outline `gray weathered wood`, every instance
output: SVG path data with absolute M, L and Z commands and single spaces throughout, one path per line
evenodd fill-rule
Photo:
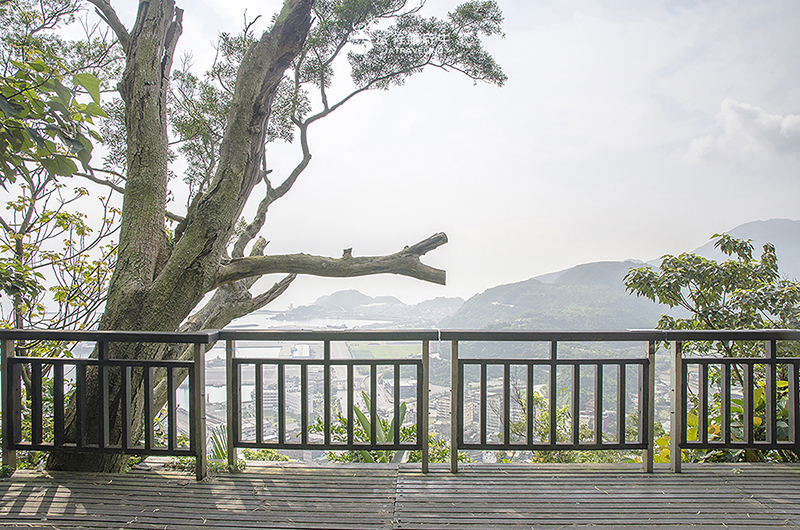
M 462 464 L 459 474 L 451 474 L 447 465 L 431 464 L 429 474 L 422 473 L 419 465 L 316 465 L 255 463 L 242 474 L 222 474 L 198 483 L 191 475 L 170 471 L 140 471 L 119 475 L 18 471 L 11 478 L 0 480 L 0 526 L 33 528 L 234 529 L 276 528 L 333 529 L 477 529 L 532 530 L 580 527 L 605 528 L 721 529 L 728 528 L 800 528 L 800 467 L 792 465 L 738 464 L 685 465 L 682 474 L 674 475 L 661 466 L 652 474 L 642 474 L 636 465 L 498 465 Z

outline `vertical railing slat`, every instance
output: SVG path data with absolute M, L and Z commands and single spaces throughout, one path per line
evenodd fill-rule
M 573 379 L 572 390 L 572 417 L 571 434 L 572 444 L 577 446 L 580 442 L 580 378 L 581 372 L 580 367 L 577 363 L 573 365 L 572 374 Z
M 698 395 L 699 406 L 698 415 L 698 441 L 704 444 L 708 444 L 708 364 L 703 363 L 698 366 L 699 370 Z
M 351 448 L 354 443 L 354 398 L 354 368 L 353 364 L 347 364 L 347 400 L 348 398 L 347 407 L 347 446 Z
M 148 451 L 152 449 L 154 445 L 154 422 L 153 399 L 153 389 L 151 381 L 151 367 L 147 366 L 142 368 L 143 374 L 144 409 L 144 448 Z
M 238 366 L 234 364 L 235 346 L 235 341 L 228 339 L 226 343 L 226 405 L 227 427 L 226 431 L 227 441 L 227 461 L 230 469 L 235 468 L 237 457 L 237 446 L 241 439 L 241 434 L 238 393 L 239 383 L 239 371 Z
M 109 353 L 109 346 L 107 341 L 100 341 L 97 343 L 98 349 L 98 364 L 97 368 L 98 372 L 99 408 L 101 416 L 100 421 L 99 438 L 98 443 L 99 447 L 104 448 L 110 443 L 110 412 L 109 379 L 108 366 L 106 363 Z
M 264 389 L 263 380 L 264 363 L 254 363 L 255 381 L 255 430 L 256 442 L 259 444 L 263 443 L 264 421 L 264 397 L 263 393 Z M 304 422 L 303 427 L 303 432 L 306 433 L 306 426 Z
M 77 437 L 77 447 L 82 447 L 86 445 L 86 383 L 86 364 L 82 362 L 76 363 L 76 384 L 75 391 L 76 401 Z
M 603 407 L 604 409 L 603 398 L 604 370 L 602 364 L 598 363 L 596 365 L 595 393 L 594 398 L 595 402 L 594 437 L 594 442 L 599 445 L 603 443 Z
M 731 366 L 729 362 L 724 362 L 721 366 L 722 373 L 721 376 L 721 439 L 724 444 L 730 444 L 731 440 Z
M 777 353 L 777 341 L 770 340 L 765 342 L 765 351 L 767 362 L 765 369 L 765 381 L 764 396 L 765 402 L 766 442 L 774 445 L 777 441 L 777 420 L 776 401 L 777 367 L 776 363 Z
M 800 445 L 800 386 L 800 362 L 793 360 L 788 366 L 788 397 L 787 406 L 789 413 L 789 423 L 791 444 Z
M 370 367 L 370 428 L 371 432 L 369 433 L 370 439 L 370 445 L 374 446 L 377 445 L 377 430 L 379 427 L 378 423 L 377 402 L 377 365 L 373 363 Z
M 15 390 L 19 383 L 15 383 L 15 372 L 14 365 L 8 360 L 15 353 L 16 341 L 4 338 L 0 343 L 0 372 L 2 379 L 0 386 L 2 390 L 0 413 L 2 413 L 2 464 L 12 469 L 16 469 L 16 451 L 11 447 L 19 440 L 16 436 L 17 431 L 15 418 L 17 414 L 18 406 L 14 404 L 20 399 Z
M 674 341 L 672 351 L 671 389 L 672 395 L 671 403 L 670 440 L 670 470 L 676 473 L 681 472 L 681 460 L 682 458 L 681 441 L 685 436 L 684 413 L 684 388 L 683 384 L 684 376 L 684 371 L 682 359 L 682 343 L 679 341 Z
M 647 356 L 647 362 L 642 369 L 642 378 L 646 380 L 647 387 L 645 391 L 640 392 L 640 396 L 644 398 L 645 406 L 645 411 L 642 417 L 645 421 L 646 425 L 641 431 L 645 437 L 647 447 L 643 453 L 643 468 L 646 473 L 652 473 L 654 460 L 655 416 L 655 377 L 656 343 L 649 340 L 646 346 Z
M 121 443 L 123 448 L 127 449 L 131 448 L 133 444 L 131 439 L 132 435 L 132 428 L 130 410 L 131 412 L 131 399 L 132 395 L 131 388 L 131 366 L 121 366 L 121 394 L 120 398 L 121 414 L 121 432 L 122 438 Z
M 300 387 L 301 394 L 300 398 L 301 412 L 301 443 L 304 445 L 308 443 L 308 405 L 309 407 L 308 398 L 308 365 L 303 362 L 300 366 Z
M 176 400 L 175 377 L 174 370 L 171 366 L 167 368 L 166 376 L 167 390 L 167 443 L 169 451 L 174 451 L 177 445 L 177 419 Z
M 285 387 L 285 365 L 282 363 L 278 363 L 277 368 L 277 378 L 278 422 L 278 439 L 280 444 L 284 444 L 286 440 Z
M 30 361 L 30 376 L 31 390 L 29 398 L 31 406 L 30 409 L 31 435 L 31 443 L 39 446 L 42 442 L 42 427 L 43 423 L 42 404 L 43 400 L 42 391 L 42 362 Z
M 549 421 L 548 430 L 548 443 L 554 447 L 557 445 L 557 429 L 556 425 L 557 417 L 557 353 L 558 349 L 556 341 L 550 341 L 550 352 L 549 392 L 548 396 L 549 406 L 549 410 L 548 417 Z
M 324 443 L 326 446 L 331 444 L 331 416 L 332 412 L 331 407 L 331 371 L 334 369 L 330 363 L 331 355 L 331 341 L 325 340 L 323 344 L 323 367 L 324 371 L 323 376 L 324 380 L 323 387 L 324 394 L 323 399 L 324 404 L 323 406 L 324 412 L 323 416 L 324 434 Z
M 457 473 L 458 469 L 458 454 L 459 446 L 463 443 L 464 399 L 461 364 L 459 360 L 458 344 L 458 340 L 451 340 L 451 347 L 451 420 L 450 445 L 451 449 L 450 456 L 450 467 L 451 473 Z
M 421 387 L 421 395 L 418 400 L 419 402 L 420 426 L 418 432 L 419 442 L 421 445 L 422 456 L 421 469 L 423 473 L 428 473 L 429 461 L 429 417 L 430 413 L 429 406 L 430 355 L 430 350 L 429 341 L 423 340 L 422 346 Z M 399 443 L 399 430 L 396 439 Z
M 626 414 L 627 380 L 627 364 L 623 363 L 618 364 L 619 370 L 619 374 L 617 398 L 617 444 L 623 444 L 626 442 Z
M 393 402 L 393 416 L 394 420 L 392 424 L 393 428 L 392 436 L 394 443 L 399 443 L 400 439 L 400 368 L 399 364 L 395 363 L 393 365 L 393 388 L 392 392 Z M 421 389 L 422 391 L 422 383 L 419 379 L 421 374 L 417 373 L 418 381 L 418 398 L 422 398 Z M 418 419 L 422 414 L 422 404 L 420 401 L 418 408 Z M 421 424 L 418 428 L 418 436 L 421 436 Z
M 510 445 L 510 429 L 511 425 L 510 414 L 510 367 L 511 369 L 510 363 L 506 362 L 503 366 L 503 401 L 502 424 L 503 434 L 502 438 L 505 445 Z
M 206 411 L 205 407 L 206 401 L 205 389 L 206 385 L 205 370 L 205 347 L 201 344 L 194 344 L 193 351 L 193 357 L 195 373 L 194 384 L 194 394 L 193 399 L 196 412 L 194 430 L 192 433 L 196 440 L 195 447 L 196 451 L 195 456 L 195 474 L 198 481 L 205 479 L 207 474 L 206 423 Z
M 54 363 L 53 370 L 53 430 L 54 447 L 61 447 L 64 443 L 65 415 L 64 396 L 64 363 Z
M 746 444 L 752 444 L 754 439 L 753 418 L 753 411 L 754 407 L 753 398 L 754 389 L 753 366 L 751 363 L 746 363 L 743 375 L 743 381 L 744 385 L 743 392 L 744 415 L 743 426 L 743 437 Z
M 526 435 L 527 445 L 530 446 L 534 444 L 534 392 L 534 365 L 530 361 L 527 365 L 527 381 L 526 404 Z
M 487 440 L 487 426 L 488 422 L 487 413 L 487 363 L 481 363 L 480 366 L 480 444 L 486 444 Z

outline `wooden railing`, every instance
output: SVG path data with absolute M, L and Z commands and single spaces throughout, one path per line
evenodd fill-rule
M 778 341 L 800 341 L 800 330 L 559 332 L 425 330 L 421 331 L 212 331 L 189 334 L 164 333 L 0 330 L 2 349 L 2 388 L 3 464 L 14 467 L 16 450 L 99 452 L 150 455 L 190 455 L 197 458 L 197 478 L 205 476 L 205 351 L 218 340 L 226 342 L 226 361 L 228 460 L 234 465 L 237 448 L 421 451 L 423 471 L 428 471 L 429 364 L 430 341 L 451 345 L 451 471 L 457 472 L 459 451 L 641 450 L 644 471 L 653 470 L 655 410 L 655 355 L 658 343 L 671 342 L 671 470 L 680 472 L 682 449 L 739 449 L 800 451 L 800 357 L 778 356 Z M 194 344 L 193 361 L 108 359 L 108 344 L 115 342 Z M 420 343 L 418 353 L 410 358 L 374 359 L 333 358 L 331 345 L 349 341 Z M 41 340 L 95 342 L 95 355 L 87 359 L 15 356 L 16 344 Z M 237 357 L 237 346 L 255 341 L 319 343 L 323 358 Z M 684 345 L 692 341 L 757 341 L 764 344 L 765 357 L 684 356 Z M 642 353 L 632 356 L 580 358 L 559 355 L 559 343 L 645 343 Z M 459 352 L 467 346 L 494 343 L 545 344 L 545 356 L 466 357 Z M 405 441 L 400 438 L 401 372 L 405 367 L 414 373 L 416 390 L 412 404 L 417 412 L 415 440 Z M 355 372 L 365 369 L 369 381 L 366 440 L 355 437 Z M 333 436 L 332 372 L 345 370 L 347 403 L 340 409 L 345 425 L 343 435 Z M 177 438 L 176 387 L 185 376 L 189 381 L 189 441 L 182 445 Z M 391 373 L 391 413 L 386 422 L 394 419 L 391 435 L 379 434 L 382 425 L 377 403 L 379 371 Z M 166 377 L 166 436 L 165 444 L 155 441 L 154 379 Z M 298 437 L 287 436 L 287 371 L 298 372 Z M 139 441 L 130 436 L 138 428 L 131 423 L 132 398 L 137 389 L 131 387 L 131 372 L 141 370 L 145 417 Z M 253 372 L 253 435 L 245 435 L 243 428 L 242 370 Z M 322 372 L 322 413 L 309 414 L 310 374 Z M 465 402 L 477 403 L 479 421 L 471 439 L 465 437 Z M 497 410 L 499 428 L 491 431 L 488 420 L 490 386 L 499 390 Z M 265 436 L 265 401 L 275 400 L 274 436 Z M 87 423 L 88 406 L 101 409 L 102 424 L 93 430 Z M 109 380 L 113 377 L 122 382 L 113 415 Z M 22 435 L 23 398 L 27 401 L 31 427 L 25 440 Z M 111 426 L 121 429 L 121 442 L 110 442 Z M 275 390 L 266 390 L 265 374 L 275 375 Z M 86 379 L 96 380 L 97 394 L 87 393 Z M 74 412 L 71 431 L 64 411 L 70 406 Z M 593 405 L 581 407 L 581 394 L 590 396 Z M 534 423 L 545 417 L 544 429 L 534 429 Z M 316 422 L 318 434 L 312 439 L 308 430 Z M 613 427 L 605 425 L 605 412 L 613 417 Z M 30 392 L 21 392 L 23 372 Z M 72 369 L 73 389 L 64 374 Z M 607 379 L 613 381 L 613 391 L 604 390 Z M 489 372 L 496 369 L 501 375 L 490 380 Z M 545 381 L 538 396 L 535 381 Z M 566 433 L 558 428 L 568 417 Z M 49 372 L 52 390 L 43 381 Z M 52 396 L 52 412 L 44 404 Z M 468 382 L 468 371 L 478 373 Z M 591 425 L 580 422 L 582 413 Z M 43 424 L 52 430 L 46 437 Z M 636 425 L 633 434 L 626 427 Z
M 421 450 L 423 471 L 427 471 L 428 461 L 428 389 L 429 341 L 438 340 L 438 331 L 222 331 L 219 338 L 226 341 L 228 448 L 258 448 L 326 450 Z M 357 341 L 420 342 L 419 358 L 407 359 L 335 359 L 331 358 L 331 342 Z M 236 358 L 236 344 L 247 341 L 285 341 L 316 342 L 322 345 L 323 359 L 282 359 L 262 357 Z M 413 367 L 416 386 L 415 408 L 419 411 L 416 420 L 416 439 L 412 442 L 401 440 L 401 383 L 401 366 Z M 356 439 L 354 411 L 355 395 L 354 370 L 359 367 L 369 368 L 369 409 L 367 413 L 370 426 L 366 441 Z M 287 440 L 285 374 L 288 367 L 297 367 L 300 372 L 300 419 L 299 440 Z M 346 419 L 346 432 L 343 440 L 334 440 L 331 413 L 332 394 L 331 389 L 332 372 L 337 367 L 343 367 L 347 374 L 347 404 L 341 412 Z M 323 376 L 322 440 L 309 441 L 309 368 L 320 368 Z M 378 393 L 378 367 L 391 368 L 393 387 L 391 423 L 393 427 L 392 434 L 381 441 L 379 434 Z M 255 431 L 252 439 L 245 440 L 242 433 L 241 386 L 242 368 L 253 366 L 255 379 L 254 398 Z M 276 372 L 277 424 L 276 440 L 264 440 L 264 368 L 274 367 Z M 235 465 L 236 451 L 228 450 L 229 465 Z
M 652 471 L 652 449 L 654 414 L 654 367 L 655 343 L 652 332 L 574 332 L 442 331 L 441 340 L 451 341 L 452 388 L 457 398 L 452 401 L 451 417 L 457 419 L 451 423 L 451 471 L 457 472 L 458 450 L 552 451 L 559 450 L 646 450 L 643 460 L 646 471 Z M 558 357 L 558 343 L 563 342 L 647 342 L 646 356 L 639 358 L 620 358 L 566 359 Z M 547 358 L 530 359 L 520 358 L 463 359 L 459 355 L 459 344 L 466 342 L 518 342 L 547 344 Z M 465 381 L 465 369 L 470 366 L 479 366 L 479 441 L 471 442 L 464 437 Z M 503 366 L 500 439 L 493 442 L 487 441 L 488 371 L 489 366 Z M 593 372 L 593 431 L 591 440 L 581 440 L 580 406 L 582 372 L 587 368 Z M 537 439 L 533 428 L 536 418 L 534 373 L 542 368 L 547 372 L 546 433 Z M 614 440 L 605 439 L 603 426 L 605 374 L 615 373 L 617 391 L 615 396 L 616 430 Z M 524 418 L 516 440 L 512 440 L 512 367 L 522 367 L 523 386 L 516 393 Z M 637 436 L 635 440 L 628 440 L 626 434 L 627 401 L 636 403 Z M 565 402 L 570 419 L 569 434 L 557 432 L 559 401 Z M 637 383 L 636 394 L 629 399 L 627 389 L 629 367 L 633 369 Z M 558 370 L 563 367 L 567 369 L 570 382 L 564 387 L 559 400 Z
M 2 343 L 2 386 L 3 464 L 12 467 L 16 466 L 15 451 L 55 451 L 117 453 L 136 455 L 196 456 L 198 478 L 205 476 L 205 394 L 204 347 L 216 340 L 217 332 L 184 333 L 137 332 L 2 330 L 0 336 Z M 109 359 L 109 343 L 116 342 L 176 344 L 194 344 L 194 359 L 190 361 L 160 360 Z M 16 341 L 75 341 L 96 343 L 94 358 L 67 358 L 15 356 Z M 159 446 L 155 444 L 154 370 L 164 370 L 167 391 L 166 420 L 166 446 Z M 178 444 L 176 393 L 178 378 L 188 377 L 191 399 L 189 405 L 190 432 L 188 444 Z M 141 370 L 144 418 L 140 427 L 132 423 L 131 412 L 134 406 L 134 389 L 131 385 L 131 374 L 134 369 Z M 119 382 L 119 408 L 116 416 L 121 434 L 119 443 L 111 442 L 110 435 L 113 420 L 109 411 L 115 398 L 108 389 L 111 377 L 117 377 Z M 30 391 L 25 394 L 30 410 L 30 437 L 22 440 L 23 371 L 28 373 Z M 90 406 L 86 383 L 90 379 L 96 380 L 95 410 L 99 410 L 100 425 L 90 425 L 87 412 Z M 52 426 L 50 439 L 45 442 L 43 434 L 44 415 L 43 410 L 47 398 L 52 398 Z M 65 373 L 69 366 L 74 368 L 73 388 L 65 391 Z M 65 417 L 65 409 L 70 400 L 75 410 L 71 430 Z M 50 396 L 43 386 L 43 375 L 52 372 Z M 134 440 L 131 433 L 141 427 L 142 440 Z

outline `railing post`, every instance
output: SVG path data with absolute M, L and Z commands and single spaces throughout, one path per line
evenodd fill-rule
M 229 469 L 235 469 L 237 457 L 236 440 L 238 436 L 238 424 L 236 416 L 238 409 L 235 398 L 236 394 L 234 386 L 238 384 L 238 378 L 234 377 L 234 369 L 233 360 L 235 348 L 235 341 L 228 339 L 226 343 L 226 407 L 227 425 L 226 429 L 227 443 L 227 460 Z
M 418 434 L 421 444 L 421 457 L 422 455 L 421 467 L 422 473 L 428 473 L 429 461 L 429 365 L 429 340 L 422 340 L 422 391 L 421 395 L 422 401 L 419 405 L 419 409 L 418 414 L 421 414 L 421 426 L 422 432 Z
M 765 367 L 765 386 L 764 393 L 765 403 L 766 439 L 767 443 L 773 444 L 777 442 L 777 417 L 776 404 L 777 398 L 776 394 L 777 376 L 777 368 L 776 364 L 777 352 L 777 341 L 773 340 L 767 340 L 765 344 L 765 354 L 769 362 Z
M 671 391 L 672 395 L 671 404 L 670 441 L 670 470 L 676 473 L 681 473 L 681 468 L 682 453 L 680 445 L 684 426 L 683 407 L 684 394 L 683 381 L 682 344 L 680 341 L 675 341 L 673 345 L 671 369 Z
M 457 473 L 458 469 L 458 440 L 461 426 L 459 410 L 460 411 L 459 394 L 458 390 L 459 384 L 458 340 L 451 340 L 451 432 L 450 465 L 451 473 Z
M 15 344 L 15 340 L 1 340 L 0 345 L 1 350 L 0 357 L 0 373 L 2 376 L 2 383 L 0 383 L 3 392 L 0 398 L 2 402 L 2 427 L 3 431 L 2 444 L 2 464 L 13 469 L 16 469 L 16 451 L 10 449 L 14 428 L 13 416 L 15 407 L 14 403 L 18 398 L 13 391 L 15 385 L 11 384 L 12 378 L 9 372 L 9 368 L 8 358 L 13 355 Z
M 650 340 L 646 345 L 646 349 L 648 362 L 647 369 L 647 379 L 645 382 L 646 388 L 643 389 L 646 396 L 646 410 L 644 410 L 644 419 L 646 423 L 643 433 L 647 447 L 643 452 L 643 471 L 647 473 L 653 473 L 654 444 L 655 428 L 654 430 L 655 416 L 655 363 L 656 343 Z
M 196 479 L 200 481 L 206 478 L 207 473 L 206 450 L 206 419 L 205 396 L 205 349 L 201 343 L 194 343 L 194 365 L 195 372 L 193 394 L 196 421 L 194 427 L 193 435 L 195 439 L 196 461 Z

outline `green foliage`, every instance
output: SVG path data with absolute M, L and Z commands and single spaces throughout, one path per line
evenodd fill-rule
M 350 450 L 346 451 L 329 451 L 326 455 L 329 461 L 345 463 L 363 462 L 368 463 L 393 463 L 400 462 L 405 455 L 405 451 L 379 450 L 370 451 L 364 450 Z M 353 436 L 356 443 L 370 443 L 371 423 L 366 414 L 354 404 L 353 408 L 355 419 L 353 426 Z M 429 463 L 444 463 L 449 462 L 450 450 L 447 442 L 433 435 L 429 435 Z M 378 443 L 393 443 L 395 419 L 388 421 L 379 417 L 377 422 L 376 439 Z M 401 442 L 414 442 L 417 438 L 417 432 L 416 425 L 402 425 L 406 412 L 406 403 L 400 403 L 400 415 L 398 419 Z M 340 413 L 331 425 L 331 436 L 333 441 L 337 443 L 347 443 L 347 418 Z M 322 418 L 318 417 L 316 422 L 309 426 L 309 432 L 320 434 L 324 433 L 324 424 Z M 421 451 L 411 451 L 408 458 L 408 462 L 421 462 Z M 370 408 L 370 397 L 362 391 L 362 396 L 368 409 Z M 459 461 L 467 461 L 466 455 L 459 454 Z
M 63 40 L 54 30 L 72 22 L 81 5 L 75 0 L 11 0 L 0 5 L 0 61 L 4 69 L 0 81 L 0 184 L 16 198 L 5 203 L 5 213 L 0 213 L 0 270 L 0 291 L 12 300 L 13 308 L 0 307 L 0 325 L 13 327 L 84 328 L 94 324 L 97 310 L 103 304 L 105 288 L 114 263 L 115 248 L 108 246 L 102 247 L 101 242 L 114 232 L 117 212 L 107 197 L 98 197 L 103 213 L 100 222 L 88 219 L 81 207 L 89 193 L 85 188 L 75 187 L 70 198 L 60 180 L 91 169 L 92 141 L 100 138 L 93 128 L 96 119 L 106 117 L 99 105 L 104 76 L 113 74 L 117 55 L 111 52 L 112 46 L 101 39 L 90 39 L 80 44 Z M 53 298 L 49 304 L 44 301 L 45 292 Z M 49 346 L 48 351 L 57 352 L 62 348 Z
M 422 5 L 409 7 L 407 0 L 319 0 L 312 7 L 315 23 L 309 33 L 303 50 L 293 62 L 274 99 L 265 139 L 267 143 L 278 140 L 291 142 L 300 136 L 305 162 L 300 164 L 286 181 L 288 187 L 307 164 L 307 130 L 310 124 L 326 116 L 360 93 L 372 89 L 387 89 L 393 85 L 402 85 L 407 78 L 430 67 L 459 71 L 474 80 L 501 85 L 508 79 L 482 44 L 482 38 L 501 34 L 502 15 L 496 1 L 472 1 L 459 6 L 443 20 L 418 16 Z M 221 33 L 216 45 L 217 57 L 213 66 L 201 78 L 189 73 L 190 60 L 185 60 L 182 67 L 173 73 L 174 84 L 170 97 L 170 121 L 173 131 L 179 139 L 177 150 L 186 157 L 188 165 L 184 180 L 190 186 L 190 198 L 204 190 L 216 169 L 219 148 L 231 103 L 238 67 L 248 48 L 257 39 L 251 29 L 252 21 L 239 34 Z M 350 67 L 351 88 L 337 101 L 329 101 L 329 90 L 334 84 L 334 67 L 345 54 Z M 282 195 L 288 188 L 277 187 L 273 197 Z M 318 93 L 318 104 L 312 104 L 312 93 Z
M 780 278 L 774 245 L 765 244 L 759 261 L 753 258 L 753 248 L 750 241 L 738 240 L 726 234 L 715 234 L 715 247 L 731 258 L 721 263 L 692 254 L 664 255 L 659 271 L 648 267 L 633 269 L 626 275 L 625 284 L 629 292 L 672 307 L 680 307 L 691 313 L 689 318 L 661 317 L 659 329 L 729 329 L 796 328 L 800 322 L 800 283 Z
M 287 462 L 291 460 L 286 456 L 273 449 L 268 448 L 254 449 L 246 448 L 242 450 L 246 460 L 257 461 L 270 461 Z
M 224 424 L 212 429 L 208 442 L 208 451 L 206 459 L 208 472 L 212 475 L 228 472 L 235 473 L 243 471 L 246 467 L 246 462 L 242 460 L 237 460 L 236 464 L 231 468 L 227 462 L 227 428 Z M 168 468 L 194 473 L 196 466 L 196 458 L 192 457 L 177 457 L 170 460 Z M 161 444 L 166 441 L 166 435 L 163 429 L 156 429 L 156 440 L 161 440 Z M 184 438 L 182 441 L 188 445 L 188 440 Z M 166 409 L 161 412 L 165 413 Z
M 64 85 L 63 66 L 58 64 L 54 66 L 39 57 L 25 61 L 9 61 L 15 70 L 13 74 L 0 77 L 0 184 L 13 183 L 19 175 L 27 177 L 36 168 L 43 168 L 52 175 L 70 176 L 77 171 L 76 160 L 86 168 L 91 157 L 92 147 L 90 136 L 99 139 L 93 131 L 85 126 L 92 124 L 94 118 L 106 116 L 99 104 L 99 79 L 88 73 L 78 74 L 72 77 L 73 86 L 85 87 L 95 100 L 84 104 L 77 100 L 75 91 Z
M 731 259 L 719 262 L 689 253 L 663 256 L 659 270 L 646 267 L 632 269 L 625 278 L 626 289 L 639 296 L 687 311 L 688 317 L 662 316 L 657 326 L 661 329 L 685 329 L 690 330 L 735 329 L 797 328 L 800 323 L 800 283 L 780 277 L 776 250 L 772 244 L 765 244 L 760 259 L 754 259 L 751 241 L 737 239 L 727 234 L 715 234 L 715 247 Z M 687 440 L 697 440 L 699 429 L 708 429 L 709 439 L 719 441 L 721 434 L 721 372 L 713 366 L 709 373 L 710 392 L 708 420 L 706 426 L 698 425 L 699 398 L 689 390 L 690 409 L 687 414 Z M 694 341 L 683 345 L 685 354 L 759 357 L 764 355 L 764 343 L 747 341 L 727 342 Z M 797 455 L 784 451 L 684 451 L 683 458 L 690 461 L 797 460 Z M 754 418 L 754 436 L 756 440 L 764 440 L 766 413 L 764 391 L 765 374 L 762 366 L 755 371 L 755 386 L 753 394 Z M 779 370 L 777 383 L 778 438 L 788 440 L 788 402 L 786 374 Z M 731 439 L 742 441 L 744 416 L 742 399 L 732 398 L 731 403 Z M 657 461 L 669 461 L 668 436 L 658 438 Z M 731 371 L 735 386 L 743 389 L 746 383 L 739 369 L 735 364 Z M 783 355 L 795 355 L 797 346 L 778 343 Z

